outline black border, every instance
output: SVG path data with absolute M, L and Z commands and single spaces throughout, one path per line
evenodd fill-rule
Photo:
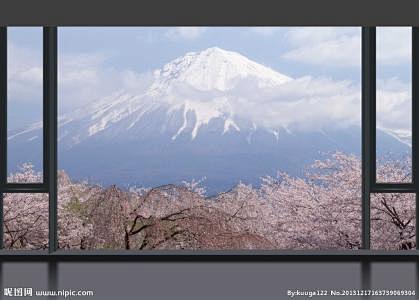
M 89 251 L 77 250 L 59 250 L 53 253 L 42 250 L 15 250 L 7 251 L 3 250 L 0 254 L 0 263 L 2 259 L 9 261 L 69 261 L 82 262 L 97 261 L 101 262 L 114 261 L 131 261 L 154 262 L 166 261 L 169 262 L 210 262 L 214 261 L 237 262 L 252 261 L 257 262 L 284 261 L 282 262 L 317 261 L 354 261 L 386 261 L 390 262 L 397 261 L 418 261 L 418 257 L 417 250 L 388 251 L 382 250 L 272 250 L 233 250 L 229 251 L 221 250 L 142 250 L 138 252 L 129 250 L 111 251 L 113 250 L 93 250 Z
M 4 27 L 0 27 L 0 123 L 1 121 L 0 128 L 0 235 L 0 250 L 3 249 L 4 230 L 3 225 L 3 187 L 7 181 L 7 165 L 2 165 L 7 162 L 7 29 Z
M 418 16 L 419 6 L 418 1 L 412 0 L 395 1 L 391 0 L 354 0 L 348 1 L 326 0 L 244 0 L 236 1 L 214 0 L 210 1 L 188 0 L 87 0 L 58 1 L 54 0 L 31 1 L 23 0 L 2 0 L 0 6 L 0 24 L 6 26 L 155 26 L 292 26 L 419 26 L 419 20 Z
M 278 250 L 256 251 L 251 250 L 235 251 L 190 251 L 186 250 L 176 251 L 143 251 L 139 252 L 123 251 L 96 251 L 58 250 L 57 231 L 57 137 L 58 120 L 57 101 L 57 27 L 43 27 L 44 61 L 43 102 L 44 142 L 43 155 L 44 180 L 42 184 L 15 184 L 7 183 L 7 47 L 7 27 L 0 27 L 0 167 L 0 204 L 2 204 L 3 193 L 49 193 L 49 251 L 4 250 L 2 238 L 0 244 L 0 257 L 9 260 L 61 260 L 82 261 L 103 260 L 186 261 L 203 261 L 207 260 L 240 261 L 255 260 L 259 261 L 282 260 L 353 260 L 357 261 L 365 259 L 384 260 L 415 260 L 419 259 L 418 242 L 415 250 L 407 251 L 384 251 L 370 250 L 370 194 L 374 192 L 385 193 L 397 192 L 418 193 L 419 182 L 416 178 L 417 162 L 417 140 L 419 123 L 416 119 L 417 106 L 416 99 L 419 95 L 418 87 L 419 61 L 415 54 L 419 49 L 419 28 L 412 28 L 412 123 L 412 183 L 388 183 L 384 184 L 376 182 L 376 32 L 376 27 L 362 27 L 362 34 L 362 218 L 362 250 L 344 250 L 340 251 L 322 250 Z M 0 218 L 0 225 L 4 219 L 1 213 Z
M 416 231 L 419 226 L 419 221 L 418 217 L 419 209 L 418 207 L 419 203 L 419 180 L 418 176 L 419 168 L 419 159 L 418 155 L 419 149 L 419 118 L 417 117 L 419 112 L 419 27 L 412 27 L 412 155 L 412 170 L 414 170 L 412 177 L 416 190 L 415 196 L 416 200 Z M 416 249 L 419 250 L 419 235 L 416 233 Z

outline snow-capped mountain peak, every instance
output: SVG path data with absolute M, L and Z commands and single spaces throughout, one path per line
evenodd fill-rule
M 293 79 L 252 61 L 240 54 L 218 48 L 210 48 L 200 52 L 191 52 L 170 62 L 156 72 L 146 87 L 121 89 L 99 99 L 91 99 L 90 104 L 73 112 L 59 117 L 60 168 L 64 168 L 74 179 L 92 179 L 101 184 L 140 184 L 144 186 L 155 186 L 203 177 L 209 178 L 206 184 L 210 193 L 228 190 L 236 182 L 241 181 L 256 184 L 260 182 L 260 177 L 281 170 L 294 175 L 313 161 L 321 158 L 322 153 L 329 153 L 339 150 L 350 153 L 359 153 L 360 128 L 333 126 L 318 129 L 310 121 L 300 130 L 299 125 L 307 121 L 330 118 L 332 122 L 336 112 L 347 108 L 339 106 L 356 101 L 358 92 L 349 97 L 343 85 L 338 85 L 332 101 L 323 101 L 323 81 L 317 84 L 306 78 Z M 42 138 L 42 122 L 23 130 L 9 133 L 10 153 L 20 154 L 11 156 L 11 164 L 16 165 L 41 158 Z M 383 146 L 376 149 L 393 149 L 399 153 L 406 150 L 409 146 L 396 137 L 403 135 L 407 141 L 409 132 L 386 132 L 381 129 L 378 133 L 385 136 Z M 322 108 L 327 110 L 327 114 L 322 113 Z
M 128 91 L 121 91 L 110 96 L 71 117 L 73 121 L 83 118 L 82 122 L 84 129 L 77 136 L 76 142 L 105 131 L 111 128 L 113 124 L 127 123 L 122 126 L 117 126 L 119 131 L 122 127 L 128 130 L 133 130 L 143 122 L 148 114 L 165 111 L 167 120 L 179 119 L 169 125 L 163 122 L 162 126 L 165 130 L 170 129 L 172 140 L 176 140 L 179 135 L 188 133 L 193 141 L 197 137 L 202 126 L 206 126 L 214 119 L 221 119 L 224 123 L 224 127 L 219 134 L 224 134 L 230 131 L 241 131 L 236 119 L 235 107 L 231 104 L 238 97 L 233 90 L 237 86 L 243 83 L 252 82 L 256 88 L 261 89 L 276 87 L 292 80 L 291 78 L 255 62 L 236 52 L 226 50 L 216 47 L 212 47 L 199 52 L 190 52 L 168 63 L 154 73 L 154 81 L 141 95 L 133 94 Z M 178 128 L 173 128 L 175 123 Z
M 232 88 L 240 79 L 251 78 L 257 80 L 259 87 L 268 87 L 282 84 L 291 80 L 291 78 L 255 62 L 236 52 L 226 50 L 216 47 L 212 47 L 199 52 L 190 52 L 168 63 L 162 69 L 155 71 L 156 79 L 150 90 L 154 93 L 170 90 L 174 85 L 179 84 L 187 85 L 200 91 L 226 91 Z
M 154 80 L 145 90 L 139 91 L 121 90 L 68 115 L 60 117 L 68 122 L 61 123 L 60 140 L 70 146 L 80 143 L 84 140 L 102 133 L 109 137 L 117 136 L 121 130 L 130 130 L 132 134 L 143 134 L 144 130 L 139 128 L 150 128 L 153 120 L 160 120 L 155 130 L 155 135 L 164 132 L 170 135 L 172 140 L 176 140 L 180 135 L 189 134 L 191 141 L 195 139 L 201 131 L 202 127 L 207 126 L 214 120 L 224 125 L 215 129 L 221 136 L 229 132 L 237 132 L 246 131 L 239 119 L 243 117 L 238 112 L 241 98 L 247 96 L 239 94 L 243 87 L 252 86 L 253 91 L 260 94 L 267 89 L 275 88 L 293 80 L 289 77 L 251 60 L 239 53 L 222 49 L 217 47 L 212 47 L 199 52 L 190 52 L 169 62 L 160 69 L 154 72 Z M 253 120 L 245 120 L 247 124 L 252 124 Z

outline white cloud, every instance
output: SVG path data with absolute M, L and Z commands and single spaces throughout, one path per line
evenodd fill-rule
M 175 28 L 171 28 L 165 33 L 166 37 L 172 40 L 191 40 L 199 38 L 206 30 L 206 28 L 204 27 L 173 27 Z
M 360 125 L 360 87 L 348 81 L 338 81 L 328 78 L 321 77 L 317 78 L 306 76 L 288 82 L 271 90 L 267 90 L 263 91 L 259 90 L 249 82 L 239 87 L 240 91 L 236 90 L 232 93 L 240 96 L 234 102 L 234 110 L 237 110 L 237 114 L 246 119 L 250 119 L 256 124 L 260 126 L 279 128 L 283 127 L 300 130 L 319 130 L 328 128 L 330 126 L 334 128 Z
M 312 65 L 342 67 L 358 67 L 361 63 L 361 30 L 358 28 L 320 28 L 316 27 L 306 28 L 301 27 L 290 29 L 286 35 L 286 40 L 292 48 L 280 57 L 288 60 Z M 377 64 L 385 66 L 405 64 L 411 62 L 411 29 L 399 27 L 377 28 Z
M 26 103 L 36 101 L 42 102 L 43 66 L 42 49 L 30 49 L 19 47 L 12 42 L 8 42 L 8 100 L 15 102 Z
M 282 55 L 282 58 L 289 60 L 307 64 L 323 66 L 348 67 L 355 67 L 361 65 L 361 50 L 359 37 L 351 37 L 345 36 L 333 40 L 325 41 L 312 45 L 301 46 Z
M 412 106 L 411 85 L 403 82 L 396 78 L 388 78 L 390 79 L 380 80 L 377 83 L 377 127 L 384 129 L 406 132 L 411 131 L 411 118 L 412 112 L 411 110 Z
M 76 54 L 66 55 L 64 54 L 59 57 L 59 68 L 58 79 L 60 104 L 63 110 L 67 111 L 79 106 L 87 105 L 119 91 L 128 90 L 140 93 L 151 81 L 151 74 L 141 74 L 129 69 L 118 69 L 107 65 L 106 60 L 110 58 L 101 53 L 90 53 L 88 54 Z
M 286 40 L 292 48 L 281 56 L 284 59 L 301 63 L 313 65 L 340 67 L 353 67 L 361 65 L 361 37 L 359 29 L 349 28 L 292 28 L 286 35 Z
M 71 110 L 78 107 L 82 107 L 118 91 L 123 90 L 128 90 L 139 93 L 147 86 L 151 83 L 152 74 L 141 74 L 129 69 L 119 69 L 110 66 L 106 62 L 110 57 L 102 53 L 101 53 L 60 54 L 58 60 L 58 90 L 59 104 L 61 112 Z M 23 105 L 26 103 L 42 103 L 43 91 L 43 66 L 42 49 L 28 48 L 24 48 L 9 41 L 8 46 L 9 59 L 8 60 L 8 99 L 19 105 Z
M 333 40 L 342 36 L 347 36 L 360 35 L 360 28 L 346 27 L 294 27 L 289 29 L 285 35 L 286 39 L 290 46 L 300 47 L 309 44 L 317 44 L 322 42 L 329 41 Z
M 251 83 L 247 83 L 245 88 L 241 87 L 241 92 L 236 92 L 241 98 L 233 105 L 243 117 L 249 118 L 261 126 L 276 127 L 284 126 L 291 129 L 306 130 L 320 130 L 330 128 L 357 126 L 361 126 L 361 86 L 345 80 L 335 80 L 331 78 L 305 76 L 286 83 L 272 90 L 260 92 Z M 389 131 L 402 134 L 407 136 L 411 134 L 411 85 L 396 78 L 392 78 L 384 80 L 378 80 L 377 85 L 377 127 Z
M 376 34 L 377 52 L 377 64 L 396 66 L 397 65 L 411 63 L 412 47 L 411 39 L 412 33 L 410 27 L 379 27 Z

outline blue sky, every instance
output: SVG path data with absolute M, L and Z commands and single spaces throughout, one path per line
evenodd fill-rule
M 191 51 L 199 51 L 215 46 L 240 53 L 255 61 L 294 78 L 309 76 L 314 79 L 325 78 L 324 89 L 328 90 L 327 83 L 346 81 L 350 83 L 350 88 L 360 93 L 360 75 L 361 29 L 348 27 L 333 28 L 329 27 L 211 27 L 139 27 L 135 28 L 89 27 L 59 28 L 59 83 L 60 111 L 64 113 L 97 100 L 121 88 L 127 89 L 144 84 L 149 79 L 145 74 L 161 67 L 168 62 Z M 410 63 L 411 49 L 409 28 L 387 28 L 378 30 L 377 38 L 378 80 L 379 126 L 399 130 L 408 130 L 410 125 L 408 116 L 410 107 Z M 11 129 L 25 126 L 40 119 L 42 94 L 42 28 L 9 28 L 9 35 L 9 125 Z M 359 117 L 359 110 L 354 109 L 352 113 Z
M 169 61 L 190 51 L 199 51 L 215 46 L 240 53 L 251 59 L 294 77 L 310 74 L 323 75 L 332 75 L 338 78 L 349 78 L 358 79 L 359 75 L 360 53 L 351 53 L 351 68 L 344 74 L 338 70 L 333 62 L 323 66 L 319 67 L 320 64 L 295 64 L 291 58 L 292 50 L 302 49 L 305 37 L 301 36 L 300 29 L 284 28 L 249 28 L 225 27 L 207 28 L 185 27 L 169 28 L 165 27 L 153 28 L 102 28 L 60 28 L 60 50 L 64 53 L 92 53 L 101 54 L 108 58 L 106 63 L 121 68 L 129 68 L 139 72 L 147 71 L 159 68 Z M 360 30 L 356 28 L 345 28 L 337 32 L 332 28 L 311 28 L 311 40 L 306 40 L 307 46 L 329 39 L 339 37 L 349 39 L 360 39 Z

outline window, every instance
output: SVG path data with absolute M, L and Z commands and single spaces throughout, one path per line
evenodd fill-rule
M 62 248 L 79 249 L 300 249 L 359 249 L 361 242 L 361 182 L 360 171 L 361 117 L 360 80 L 361 58 L 361 33 L 359 28 L 273 28 L 269 38 L 252 28 L 198 28 L 195 39 L 185 38 L 187 29 L 161 28 L 64 28 L 59 31 L 59 99 L 61 124 L 59 130 L 59 181 L 58 200 L 61 212 L 72 216 L 85 225 L 86 234 L 76 243 L 63 243 Z M 325 49 L 340 56 L 347 56 L 348 63 L 342 66 L 336 58 L 319 57 Z M 337 42 L 350 45 L 351 51 L 343 54 L 332 47 Z M 321 37 L 307 46 L 303 34 Z M 318 47 L 315 60 L 308 59 L 310 47 Z M 336 176 L 349 178 L 344 186 L 333 181 Z M 254 41 L 263 42 L 263 47 L 254 48 Z M 326 173 L 330 167 L 336 171 Z M 343 216 L 337 221 L 335 215 Z
M 42 27 L 8 27 L 7 53 L 8 61 L 7 69 L 8 85 L 7 110 L 8 118 L 7 117 L 8 147 L 7 151 L 8 159 L 8 175 L 17 173 L 19 171 L 24 172 L 24 168 L 31 167 L 37 172 L 42 175 L 43 167 L 43 103 L 42 99 L 43 95 L 43 59 L 42 50 L 43 44 Z M 27 182 L 29 180 L 16 176 L 8 176 L 8 182 L 15 183 Z M 43 181 L 42 176 L 35 177 L 31 179 Z M 26 147 L 16 147 L 23 142 L 26 143 Z
M 406 193 L 402 194 L 392 193 L 386 193 L 378 194 L 372 194 L 371 205 L 371 215 L 372 229 L 371 233 L 372 245 L 372 249 L 379 249 L 386 250 L 390 249 L 397 250 L 408 250 L 415 249 L 416 223 L 415 225 L 416 213 L 415 194 Z
M 34 243 L 23 243 L 21 248 L 59 250 L 130 250 L 135 253 L 150 253 L 142 250 L 343 250 L 370 249 L 406 250 L 417 248 L 416 244 L 415 119 L 411 120 L 410 144 L 397 133 L 409 131 L 409 123 L 398 122 L 401 114 L 380 116 L 387 108 L 382 101 L 395 95 L 380 85 L 380 57 L 387 55 L 376 41 L 376 28 L 350 28 L 256 27 L 176 28 L 172 27 L 110 28 L 67 28 L 43 28 L 43 128 L 20 130 L 21 140 L 7 139 L 6 127 L 2 126 L 0 144 L 3 151 L 9 146 L 26 149 L 31 136 L 42 134 L 44 148 L 32 151 L 35 157 L 43 157 L 43 174 L 28 164 L 8 176 L 4 163 L 8 161 L 3 152 L 1 177 L 2 209 L 10 209 L 10 201 L 23 198 L 28 203 L 42 203 L 42 230 Z M 407 154 L 387 159 L 378 151 L 383 135 L 390 149 L 404 149 Z M 3 67 L 1 119 L 5 125 L 6 80 Z M 413 58 L 410 85 L 414 87 L 417 62 Z M 388 237 L 381 239 L 375 235 L 383 228 L 387 228 Z M 0 33 L 0 45 L 7 43 L 5 28 Z M 7 229 L 3 227 L 3 246 L 8 248 Z M 388 213 L 396 210 L 401 222 L 397 223 Z M 383 182 L 381 174 L 389 169 L 393 173 Z M 7 61 L 3 45 L 0 60 Z M 413 100 L 411 110 L 413 116 L 416 108 Z M 26 177 L 44 179 L 32 181 Z M 46 219 L 46 201 L 49 205 Z
M 32 194 L 22 193 L 11 193 L 4 195 L 3 206 L 4 218 L 3 222 L 4 226 L 4 248 L 15 250 L 39 250 L 48 249 L 48 195 L 39 193 Z
M 377 182 L 412 182 L 412 85 L 411 81 L 412 73 L 412 32 L 411 28 L 401 27 L 377 27 L 377 74 L 376 78 L 377 84 Z M 396 169 L 404 169 L 397 175 L 393 170 L 394 164 L 398 164 Z M 400 141 L 402 143 L 391 143 L 392 137 Z

